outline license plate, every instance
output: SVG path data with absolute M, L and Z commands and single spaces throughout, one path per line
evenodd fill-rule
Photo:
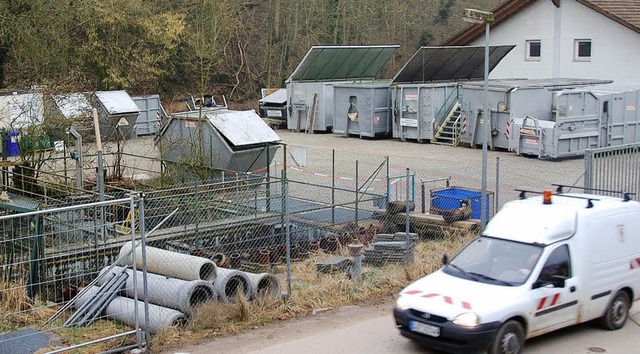
M 410 321 L 409 324 L 409 329 L 412 331 L 434 337 L 438 337 L 440 334 L 440 329 L 439 327 L 423 323 L 414 321 Z

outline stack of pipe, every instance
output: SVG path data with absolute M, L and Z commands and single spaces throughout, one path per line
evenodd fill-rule
M 180 312 L 176 310 L 152 304 L 148 304 L 148 324 L 145 319 L 145 304 L 141 301 L 137 301 L 137 309 L 138 319 L 140 327 L 154 334 L 165 328 L 172 326 L 181 325 L 186 322 L 185 316 Z M 104 312 L 107 318 L 119 321 L 134 328 L 136 327 L 136 301 L 127 297 L 115 296 L 112 300 L 108 302 L 104 309 Z M 90 303 L 99 293 L 99 286 L 93 286 L 76 298 L 76 306 L 81 307 L 86 303 Z
M 146 246 L 146 263 L 147 271 L 152 273 L 164 275 L 168 277 L 176 278 L 186 280 L 204 280 L 209 282 L 213 282 L 217 275 L 217 268 L 214 262 L 209 259 L 201 257 L 169 251 L 153 247 Z M 120 255 L 123 259 L 120 265 L 129 266 L 133 265 L 132 253 L 127 254 L 131 249 L 131 244 L 126 244 L 121 248 Z M 135 250 L 136 264 L 138 269 L 142 269 L 143 265 L 142 258 L 142 249 L 139 245 Z
M 196 306 L 207 301 L 216 299 L 216 294 L 212 284 L 204 280 L 184 280 L 151 273 L 147 272 L 147 298 L 149 302 L 153 304 L 178 310 L 188 316 L 194 312 Z M 132 298 L 137 294 L 137 297 L 141 299 L 145 296 L 143 284 L 144 278 L 144 273 L 139 270 L 135 272 L 131 269 L 120 267 L 115 267 L 110 270 L 107 266 L 99 273 L 104 275 L 98 283 L 100 285 L 103 280 L 109 277 L 109 274 L 117 274 L 125 272 L 128 276 L 124 290 L 127 297 Z M 136 282 L 136 286 L 134 289 L 134 278 Z
M 237 301 L 238 291 L 242 290 L 244 298 L 247 300 L 251 300 L 254 293 L 254 289 L 249 278 L 246 273 L 238 270 L 218 267 L 218 274 L 213 283 L 214 288 L 218 297 L 219 301 L 227 303 L 234 303 Z
M 278 278 L 274 275 L 269 273 L 245 273 L 249 279 L 251 287 L 254 292 L 251 298 L 262 298 L 277 299 L 282 295 L 280 286 Z

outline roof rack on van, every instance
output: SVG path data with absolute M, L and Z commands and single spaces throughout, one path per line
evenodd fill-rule
M 631 192 L 618 191 L 594 188 L 584 187 L 579 187 L 568 185 L 557 184 L 553 184 L 551 185 L 557 187 L 555 191 L 559 194 L 564 193 L 563 188 L 565 187 L 582 189 L 586 191 L 597 192 L 602 192 L 620 194 L 623 196 L 623 201 L 626 202 L 631 200 L 631 196 L 635 195 L 635 193 Z
M 563 197 L 581 199 L 587 200 L 587 207 L 585 208 L 592 208 L 593 206 L 593 201 L 598 201 L 599 199 L 598 198 L 579 196 L 571 195 L 567 195 L 561 192 L 555 194 L 553 195 L 558 195 Z M 526 193 L 541 194 L 544 192 L 526 190 L 520 189 L 516 189 L 514 190 L 520 192 L 519 197 L 519 199 L 525 199 L 526 197 Z

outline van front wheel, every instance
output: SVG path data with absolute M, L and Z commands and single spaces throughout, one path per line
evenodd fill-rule
M 510 320 L 503 324 L 500 328 L 490 348 L 489 353 L 492 354 L 518 354 L 522 352 L 524 345 L 524 330 L 522 326 L 518 321 Z
M 606 311 L 604 315 L 601 319 L 601 323 L 606 329 L 613 330 L 617 330 L 623 327 L 625 324 L 629 314 L 629 307 L 630 307 L 628 294 L 622 291 L 618 291 L 615 295 L 609 304 Z

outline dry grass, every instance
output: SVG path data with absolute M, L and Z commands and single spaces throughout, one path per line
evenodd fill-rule
M 167 350 L 212 337 L 227 335 L 266 325 L 275 321 L 313 314 L 326 309 L 334 309 L 353 304 L 377 303 L 390 300 L 400 290 L 409 283 L 439 268 L 444 252 L 452 255 L 471 239 L 474 235 L 455 232 L 445 240 L 419 242 L 415 251 L 415 261 L 409 266 L 391 264 L 380 267 L 365 266 L 361 281 L 353 281 L 344 273 L 322 274 L 316 271 L 317 262 L 325 259 L 327 255 L 321 252 L 292 265 L 291 295 L 287 298 L 261 298 L 248 303 L 240 291 L 234 305 L 212 302 L 204 303 L 195 311 L 187 325 L 181 328 L 173 327 L 155 334 L 151 340 L 151 351 Z M 0 332 L 31 326 L 46 330 L 41 325 L 54 314 L 54 309 L 37 301 L 33 302 L 28 299 L 24 284 L 0 284 L 0 314 Z M 49 329 L 54 329 L 63 345 L 77 344 L 123 332 L 131 329 L 113 321 L 98 320 L 90 327 L 61 328 L 63 319 L 58 319 Z M 74 353 L 90 353 L 112 349 L 135 343 L 135 338 L 129 336 L 75 350 Z M 285 270 L 283 265 L 273 271 L 281 277 L 281 286 L 286 290 Z
M 417 246 L 414 263 L 409 266 L 391 264 L 380 267 L 365 266 L 362 279 L 357 282 L 351 281 L 346 274 L 319 274 L 316 270 L 316 263 L 328 256 L 321 252 L 303 261 L 292 264 L 292 294 L 286 299 L 260 299 L 249 303 L 240 299 L 236 304 L 206 303 L 197 309 L 185 329 L 173 328 L 153 336 L 151 349 L 158 348 L 168 349 L 212 337 L 227 335 L 269 324 L 275 321 L 288 319 L 298 316 L 310 315 L 328 308 L 334 309 L 353 304 L 378 303 L 382 301 L 388 301 L 404 287 L 411 282 L 438 269 L 441 265 L 442 254 L 452 255 L 472 239 L 474 235 L 457 233 L 446 240 L 421 242 Z M 283 287 L 287 286 L 285 280 L 281 278 Z M 283 274 L 284 270 L 278 273 Z
M 22 281 L 8 283 L 0 282 L 0 333 L 18 328 L 29 326 L 33 324 L 40 324 L 50 317 L 55 311 L 46 307 L 44 303 L 38 299 L 32 300 L 28 298 L 27 292 L 27 288 Z

